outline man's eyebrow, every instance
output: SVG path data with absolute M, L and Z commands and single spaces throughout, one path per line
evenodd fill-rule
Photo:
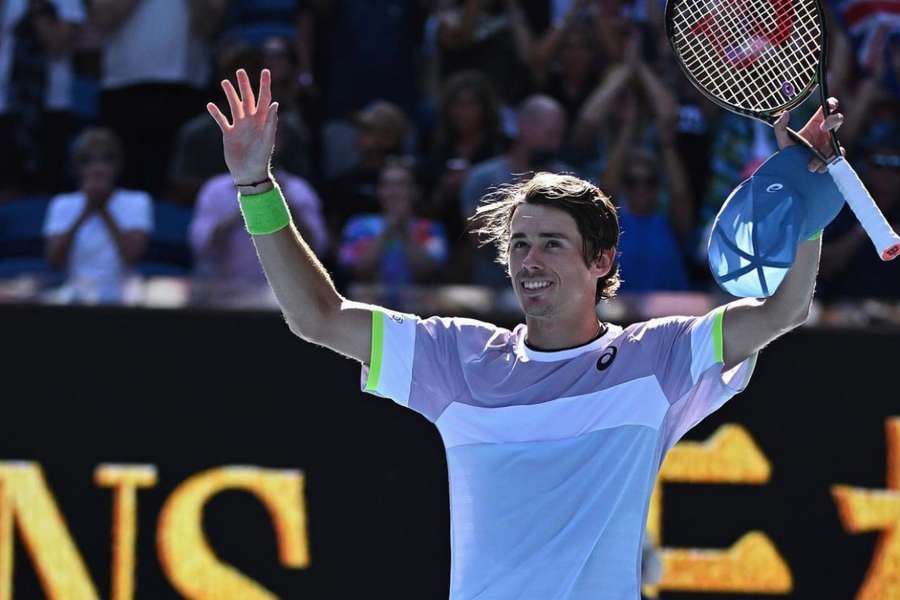
M 565 234 L 556 232 L 542 232 L 538 234 L 538 237 L 545 238 L 561 239 L 568 240 L 569 238 Z M 528 237 L 523 233 L 513 233 L 510 237 L 510 239 L 518 239 Z

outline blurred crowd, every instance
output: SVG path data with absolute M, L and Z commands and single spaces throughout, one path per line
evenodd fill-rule
M 542 170 L 571 172 L 596 182 L 617 204 L 623 233 L 619 254 L 624 293 L 712 290 L 704 249 L 711 221 L 732 189 L 776 149 L 770 128 L 715 107 L 694 90 L 676 65 L 665 34 L 662 0 L 7 0 L 0 2 L 0 234 L 0 278 L 31 271 L 55 274 L 68 301 L 122 302 L 132 278 L 156 274 L 190 275 L 205 294 L 225 296 L 265 287 L 265 280 L 239 214 L 235 189 L 224 164 L 220 132 L 204 108 L 209 100 L 226 107 L 219 82 L 244 67 L 256 83 L 261 68 L 270 68 L 280 119 L 273 166 L 300 232 L 343 287 L 362 281 L 398 290 L 411 285 L 472 284 L 500 290 L 509 286 L 503 267 L 466 230 L 480 198 L 495 187 Z M 847 118 L 840 137 L 850 159 L 894 227 L 900 230 L 900 5 L 872 0 L 838 0 L 826 5 L 829 22 L 829 84 Z M 825 234 L 818 296 L 828 299 L 867 298 L 900 299 L 900 263 L 882 264 L 852 215 L 843 213 Z M 792 115 L 793 125 L 804 122 L 818 106 L 815 95 Z M 28 259 L 39 239 L 41 256 Z

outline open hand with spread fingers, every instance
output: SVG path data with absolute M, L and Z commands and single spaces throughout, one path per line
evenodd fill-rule
M 216 104 L 211 102 L 207 104 L 207 109 L 222 130 L 225 162 L 237 187 L 254 186 L 268 182 L 270 175 L 270 162 L 274 147 L 277 125 L 278 102 L 271 102 L 271 75 L 268 69 L 262 70 L 260 81 L 258 101 L 255 97 L 248 75 L 244 69 L 239 69 L 236 74 L 240 94 L 229 80 L 223 80 L 221 84 L 225 93 L 231 113 L 232 122 L 223 114 Z

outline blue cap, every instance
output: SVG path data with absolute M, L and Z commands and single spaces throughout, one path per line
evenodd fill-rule
M 811 157 L 809 151 L 800 146 L 791 146 L 774 154 L 732 192 L 720 210 L 714 222 L 708 245 L 708 258 L 711 271 L 718 284 L 728 293 L 742 297 L 768 297 L 774 293 L 793 263 L 798 245 L 820 231 L 838 215 L 845 201 L 830 175 L 809 172 L 807 165 Z

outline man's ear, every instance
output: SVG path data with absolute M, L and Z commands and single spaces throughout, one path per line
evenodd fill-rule
M 599 279 L 607 276 L 610 272 L 614 263 L 617 250 L 616 246 L 601 251 L 589 266 L 589 268 L 594 276 L 595 274 Z

